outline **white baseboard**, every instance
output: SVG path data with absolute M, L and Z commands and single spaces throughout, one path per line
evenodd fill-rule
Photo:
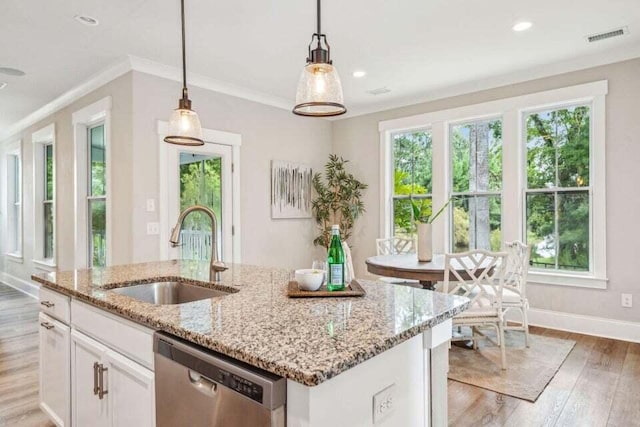
M 0 272 L 0 282 L 1 282 L 27 295 L 37 299 L 39 296 L 39 291 L 40 287 L 36 284 L 19 278 L 4 272 Z
M 530 308 L 528 312 L 530 325 L 571 332 L 607 338 L 640 343 L 640 323 L 605 318 L 562 312 L 534 308 Z M 512 310 L 507 317 L 510 320 L 521 322 L 520 314 L 516 310 Z

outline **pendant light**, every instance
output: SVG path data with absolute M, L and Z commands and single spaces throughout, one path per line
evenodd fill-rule
M 164 139 L 165 142 L 178 145 L 195 146 L 204 144 L 201 125 L 197 113 L 191 109 L 191 101 L 188 96 L 186 77 L 185 31 L 185 23 L 184 0 L 181 0 L 182 47 L 182 63 L 183 79 L 182 98 L 180 99 L 178 108 L 173 111 L 169 123 L 169 130 L 168 134 Z
M 327 42 L 326 35 L 321 33 L 321 9 L 320 0 L 317 0 L 317 32 L 313 34 L 308 49 L 307 63 L 302 72 L 298 85 L 296 96 L 296 104 L 292 112 L 298 115 L 320 117 L 343 115 L 347 111 L 344 105 L 342 86 L 337 70 L 333 65 L 330 56 L 330 47 Z M 315 40 L 316 44 L 315 49 L 312 49 Z

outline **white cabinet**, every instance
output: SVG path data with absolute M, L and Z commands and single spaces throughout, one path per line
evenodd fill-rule
M 40 325 L 39 334 L 40 368 L 39 386 L 40 390 L 40 407 L 59 427 L 69 426 L 70 414 L 70 327 L 50 317 L 43 313 L 39 313 L 39 320 Z
M 106 353 L 106 360 L 108 368 L 108 372 L 111 426 L 116 427 L 151 427 L 155 425 L 155 382 L 154 373 L 129 359 L 111 350 Z
M 71 336 L 71 340 L 72 408 L 72 422 L 74 426 L 83 426 L 106 427 L 108 423 L 108 408 L 106 395 L 99 394 L 100 373 L 104 381 L 104 373 L 100 371 L 100 365 L 107 350 L 105 346 L 73 329 Z
M 112 350 L 80 332 L 74 329 L 71 337 L 72 392 L 73 426 L 111 426 L 116 427 L 123 426 L 151 427 L 155 425 L 155 404 L 154 373 L 148 369 Z

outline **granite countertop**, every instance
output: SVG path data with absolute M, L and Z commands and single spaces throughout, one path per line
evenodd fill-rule
M 234 264 L 222 274 L 220 282 L 208 283 L 208 263 L 189 261 L 167 261 L 162 262 L 117 266 L 100 269 L 35 274 L 31 278 L 47 287 L 117 314 L 136 322 L 174 335 L 308 386 L 317 385 L 442 322 L 467 308 L 469 300 L 463 297 L 451 296 L 406 286 L 396 286 L 380 281 L 358 280 L 368 295 L 358 298 L 321 298 L 289 299 L 285 293 L 291 270 Z M 233 292 L 229 295 L 177 305 L 152 305 L 109 291 L 114 288 L 127 286 L 134 282 L 174 281 L 176 280 Z

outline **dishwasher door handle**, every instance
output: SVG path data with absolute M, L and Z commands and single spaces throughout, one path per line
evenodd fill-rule
M 198 373 L 189 369 L 188 374 L 189 380 L 192 386 L 198 391 L 211 397 L 215 397 L 217 393 L 217 384 L 214 382 L 204 377 Z

